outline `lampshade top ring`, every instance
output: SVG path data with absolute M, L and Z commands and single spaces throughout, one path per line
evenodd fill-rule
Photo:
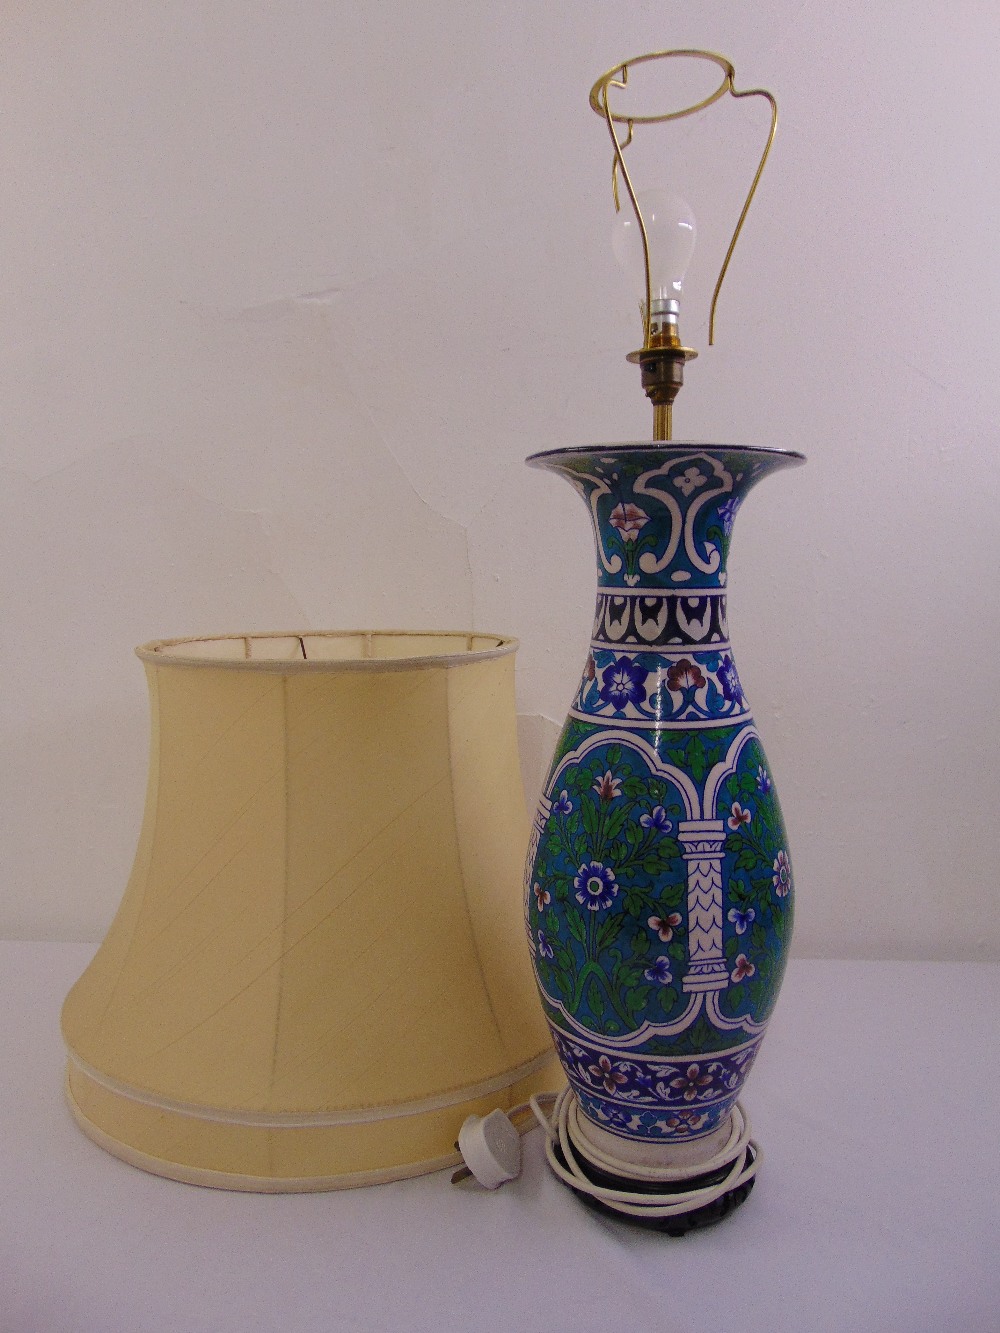
M 472 631 L 396 630 L 305 631 L 215 635 L 153 640 L 136 648 L 136 654 L 143 662 L 161 667 L 182 666 L 271 673 L 389 671 L 453 668 L 514 654 L 519 646 L 516 638 Z

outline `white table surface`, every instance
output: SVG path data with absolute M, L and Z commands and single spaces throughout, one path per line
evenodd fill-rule
M 633 1330 L 643 1333 L 726 1329 L 735 1333 L 1000 1330 L 1000 967 L 968 964 L 796 961 L 791 965 L 774 1020 L 743 1097 L 767 1158 L 749 1202 L 719 1227 L 678 1240 L 637 1232 L 590 1214 L 546 1172 L 538 1132 L 527 1137 L 523 1177 L 494 1194 L 449 1184 L 446 1173 L 377 1188 L 318 1195 L 257 1196 L 200 1189 L 149 1176 L 103 1153 L 76 1129 L 63 1102 L 58 1013 L 64 993 L 89 960 L 91 945 L 1 943 L 0 1329 L 5 1333 L 209 1333 L 325 1330 Z

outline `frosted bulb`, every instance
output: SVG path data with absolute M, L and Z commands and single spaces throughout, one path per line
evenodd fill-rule
M 695 243 L 695 221 L 691 208 L 682 197 L 669 188 L 654 188 L 638 194 L 637 199 L 645 224 L 649 249 L 651 309 L 649 317 L 672 316 L 671 322 L 675 322 L 684 277 L 691 259 Z M 644 314 L 646 297 L 645 264 L 641 230 L 629 200 L 623 198 L 621 211 L 616 217 L 612 241 L 615 256 L 633 285 Z

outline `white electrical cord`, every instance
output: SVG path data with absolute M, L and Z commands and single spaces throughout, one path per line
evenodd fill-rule
M 716 1184 L 673 1193 L 641 1193 L 598 1186 L 584 1174 L 572 1147 L 573 1138 L 582 1139 L 578 1126 L 579 1105 L 568 1085 L 555 1097 L 531 1098 L 529 1104 L 538 1122 L 546 1132 L 546 1155 L 550 1167 L 561 1180 L 576 1191 L 587 1194 L 617 1212 L 647 1219 L 677 1217 L 714 1202 L 754 1177 L 763 1159 L 759 1145 L 751 1139 L 749 1119 L 739 1103 L 733 1108 L 731 1135 L 724 1147 L 711 1158 L 686 1167 L 662 1168 L 645 1168 L 607 1154 L 587 1143 L 586 1158 L 601 1170 L 616 1176 L 655 1182 L 680 1182 L 703 1176 L 730 1166 L 728 1174 Z M 542 1100 L 554 1103 L 551 1119 L 542 1108 Z M 745 1163 L 748 1148 L 753 1160 Z M 557 1147 L 566 1165 L 558 1159 Z
M 593 1182 L 582 1170 L 572 1143 L 585 1139 L 579 1128 L 579 1103 L 568 1086 L 558 1094 L 541 1094 L 505 1113 L 498 1109 L 486 1117 L 470 1116 L 463 1125 L 456 1148 L 461 1150 L 466 1165 L 451 1177 L 454 1184 L 470 1176 L 491 1191 L 519 1175 L 521 1160 L 519 1137 L 539 1124 L 546 1133 L 546 1158 L 554 1174 L 575 1191 L 590 1196 L 615 1212 L 649 1220 L 682 1216 L 710 1204 L 754 1178 L 764 1157 L 759 1146 L 750 1136 L 750 1122 L 741 1104 L 733 1108 L 730 1134 L 725 1146 L 710 1158 L 684 1167 L 644 1167 L 608 1154 L 588 1142 L 584 1155 L 597 1169 L 614 1176 L 663 1184 L 696 1179 L 729 1167 L 728 1173 L 716 1184 L 671 1192 L 647 1193 L 603 1187 Z

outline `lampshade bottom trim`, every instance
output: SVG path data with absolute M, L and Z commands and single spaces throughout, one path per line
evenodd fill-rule
M 561 1072 L 554 1051 L 526 1077 L 517 1069 L 505 1087 L 474 1099 L 412 1115 L 344 1124 L 277 1126 L 220 1122 L 158 1108 L 123 1096 L 92 1078 L 73 1061 L 68 1064 L 65 1087 L 68 1104 L 78 1126 L 93 1142 L 111 1154 L 145 1171 L 185 1183 L 223 1189 L 262 1193 L 317 1192 L 387 1183 L 457 1166 L 462 1159 L 453 1146 L 466 1116 L 520 1104 L 533 1094 L 562 1084 Z
M 529 1060 L 492 1078 L 446 1091 L 434 1096 L 402 1102 L 325 1112 L 250 1112 L 183 1101 L 155 1094 L 133 1086 L 97 1070 L 70 1048 L 67 1059 L 83 1076 L 117 1096 L 157 1110 L 202 1121 L 215 1121 L 221 1124 L 266 1129 L 322 1128 L 378 1122 L 388 1119 L 418 1115 L 469 1102 L 500 1092 L 548 1067 L 552 1061 L 552 1050 L 548 1049 Z
M 276 1177 L 247 1175 L 201 1167 L 195 1167 L 157 1157 L 112 1137 L 85 1116 L 73 1096 L 67 1079 L 66 1095 L 74 1120 L 87 1137 L 107 1152 L 130 1165 L 150 1173 L 191 1185 L 237 1191 L 263 1193 L 318 1192 L 385 1184 L 453 1167 L 461 1163 L 461 1155 L 455 1152 L 425 1161 L 396 1167 L 322 1176 Z

